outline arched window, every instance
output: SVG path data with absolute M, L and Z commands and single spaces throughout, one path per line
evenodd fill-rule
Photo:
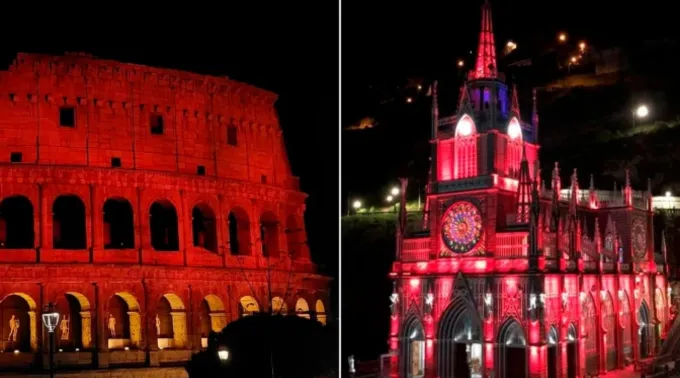
M 272 298 L 272 304 L 271 302 L 272 310 L 272 314 L 275 315 L 286 315 L 288 310 L 285 302 L 282 298 L 277 296 L 277 297 Z
M 5 198 L 0 204 L 0 248 L 16 249 L 29 248 L 34 248 L 34 230 L 33 207 L 29 199 L 20 195 Z
M 296 303 L 295 309 L 297 316 L 305 318 L 310 319 L 310 311 L 308 303 L 304 298 L 299 298 Z
M 598 324 L 597 314 L 594 301 L 590 293 L 585 293 L 581 303 L 581 315 L 583 332 L 585 339 L 584 343 L 586 372 L 590 374 L 597 374 L 599 366 L 598 343 L 601 339 L 598 331 L 597 322 Z
M 104 245 L 105 249 L 127 249 L 134 248 L 134 231 L 133 212 L 132 207 L 126 199 L 119 198 L 113 199 L 113 198 L 106 201 L 103 208 L 104 226 Z
M 217 252 L 216 223 L 215 218 L 215 214 L 211 208 L 205 203 L 200 203 L 193 207 L 192 214 L 193 245 L 196 247 L 200 247 L 212 252 Z
M 229 238 L 229 243 L 230 253 L 233 255 L 250 255 L 251 250 L 250 235 L 250 224 L 248 215 L 246 211 L 239 207 L 234 207 L 228 216 Z
M 90 302 L 84 295 L 77 292 L 68 292 L 57 300 L 56 307 L 61 316 L 55 332 L 55 339 L 59 348 L 68 351 L 82 350 L 84 348 L 89 348 L 91 345 L 92 326 L 90 314 Z
M 266 257 L 278 257 L 279 253 L 278 246 L 279 235 L 278 234 L 278 221 L 273 212 L 264 212 L 260 219 L 260 237 L 262 245 L 262 255 Z
M 151 243 L 154 250 L 161 251 L 179 251 L 178 224 L 178 219 L 176 210 L 172 203 L 166 200 L 154 201 L 150 208 L 149 214 L 151 238 Z
M 523 153 L 523 142 L 521 126 L 517 118 L 513 117 L 508 124 L 507 133 L 508 137 L 507 142 L 507 151 L 506 160 L 508 175 L 512 177 L 518 177 Z
M 454 156 L 454 179 L 473 177 L 477 175 L 477 136 L 475 124 L 471 117 L 466 114 L 459 120 L 455 129 Z
M 253 297 L 249 296 L 245 296 L 240 298 L 239 305 L 240 303 L 240 315 L 243 317 L 251 315 L 255 313 L 259 313 L 260 311 L 259 306 Z
M 325 307 L 322 301 L 321 300 L 317 300 L 315 305 L 316 309 L 316 315 L 317 319 L 321 324 L 326 325 L 327 323 L 327 317 Z
M 606 290 L 602 296 L 601 308 L 602 318 L 602 327 L 605 331 L 606 363 L 606 370 L 608 371 L 616 369 L 617 361 L 617 346 L 616 339 L 617 337 L 616 332 L 617 326 L 616 328 L 617 318 L 614 309 L 612 298 Z
M 56 249 L 86 249 L 86 229 L 85 206 L 83 202 L 79 197 L 72 195 L 62 195 L 55 199 L 52 207 L 53 219 L 53 247 Z

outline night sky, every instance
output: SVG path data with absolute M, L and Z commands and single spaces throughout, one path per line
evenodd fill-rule
M 461 2 L 419 1 L 400 4 L 384 1 L 343 3 L 342 70 L 342 197 L 343 215 L 349 198 L 362 200 L 366 206 L 384 206 L 384 197 L 400 176 L 409 177 L 408 200 L 414 200 L 419 187 L 422 194 L 428 171 L 431 98 L 425 95 L 432 80 L 439 80 L 441 117 L 454 114 L 462 76 L 473 66 L 480 25 L 480 0 Z M 608 1 L 515 1 L 491 0 L 499 71 L 512 74 L 505 65 L 514 57 L 502 58 L 501 50 L 509 39 L 519 45 L 515 54 L 525 58 L 542 54 L 556 47 L 558 33 L 566 32 L 573 47 L 581 40 L 598 49 L 613 47 L 634 47 L 649 39 L 677 41 L 679 32 L 668 4 L 658 1 L 631 3 Z M 389 326 L 389 283 L 387 275 L 394 251 L 359 250 L 361 243 L 353 240 L 346 244 L 343 238 L 342 262 L 343 310 L 343 354 L 353 354 L 360 360 L 374 359 L 386 352 Z M 646 88 L 644 81 L 635 88 L 615 93 L 606 105 L 587 101 L 574 94 L 578 107 L 550 111 L 544 107 L 541 116 L 542 136 L 579 132 L 579 127 L 597 128 L 601 117 L 608 120 L 625 117 L 631 102 L 644 97 Z M 577 166 L 585 181 L 590 173 L 602 175 L 583 155 L 592 147 L 586 139 L 580 144 L 563 147 L 556 143 L 541 151 L 544 166 L 566 158 L 564 148 L 570 148 L 567 175 Z M 528 121 L 531 108 L 531 90 L 534 71 L 523 77 L 508 76 L 508 80 L 518 84 L 523 118 Z M 655 102 L 656 119 L 674 118 L 680 113 L 668 93 L 665 104 Z M 629 145 L 616 148 L 627 160 L 644 150 L 642 146 Z M 372 118 L 374 127 L 360 130 L 347 130 L 366 117 Z M 662 94 L 673 86 L 674 79 L 661 77 L 666 83 L 654 89 Z M 643 185 L 652 172 L 640 172 L 633 185 Z M 676 51 L 664 60 L 673 62 L 680 58 Z M 466 63 L 463 71 L 456 66 L 461 58 Z M 573 128 L 556 131 L 556 123 Z M 350 251 L 344 245 L 353 245 Z
M 217 8 L 213 3 L 190 2 L 175 8 L 168 3 L 152 7 L 119 3 L 106 5 L 101 12 L 91 8 L 70 8 L 62 4 L 58 9 L 15 10 L 11 17 L 6 12 L 0 27 L 3 37 L 0 52 L 0 66 L 5 70 L 18 52 L 54 53 L 59 55 L 65 51 L 91 53 L 97 57 L 147 65 L 192 71 L 196 73 L 230 77 L 277 93 L 280 97 L 276 104 L 293 173 L 300 178 L 301 188 L 307 195 L 306 227 L 313 260 L 328 274 L 337 277 L 338 263 L 338 68 L 338 4 L 259 3 L 250 7 Z

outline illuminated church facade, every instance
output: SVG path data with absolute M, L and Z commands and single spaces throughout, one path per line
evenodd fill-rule
M 497 68 L 489 2 L 482 5 L 482 26 L 476 64 L 463 85 L 455 116 L 439 119 L 435 82 L 433 94 L 432 162 L 422 231 L 406 233 L 402 212 L 397 239 L 397 257 L 390 275 L 394 283 L 389 341 L 393 377 L 454 377 L 469 368 L 473 377 L 571 377 L 602 374 L 654 356 L 666 335 L 670 321 L 668 302 L 671 294 L 666 277 L 665 243 L 654 246 L 652 191 L 634 191 L 627 176 L 621 190 L 595 190 L 592 177 L 588 187 L 580 187 L 575 169 L 563 189 L 558 164 L 554 166 L 550 188 L 540 182 L 538 120 L 535 91 L 531 121 L 521 120 L 516 88 L 509 89 Z

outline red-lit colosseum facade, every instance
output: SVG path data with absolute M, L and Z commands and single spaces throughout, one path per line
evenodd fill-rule
M 0 73 L 0 358 L 0 369 L 41 367 L 48 349 L 47 335 L 40 318 L 48 302 L 55 302 L 62 319 L 56 330 L 56 364 L 62 367 L 160 366 L 189 360 L 191 353 L 206 346 L 208 332 L 221 330 L 227 323 L 257 311 L 280 310 L 327 322 L 329 277 L 321 276 L 310 259 L 303 219 L 306 195 L 299 190 L 298 179 L 291 174 L 274 105 L 277 95 L 230 79 L 96 59 L 81 53 L 56 56 L 19 54 L 8 70 Z

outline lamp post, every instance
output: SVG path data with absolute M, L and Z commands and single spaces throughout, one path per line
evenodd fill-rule
M 53 378 L 54 376 L 54 331 L 58 325 L 59 319 L 59 314 L 56 310 L 56 308 L 52 302 L 49 302 L 44 311 L 42 315 L 43 326 L 44 325 L 48 331 L 49 335 L 49 357 L 50 377 Z
M 229 357 L 229 351 L 225 348 L 227 347 L 220 347 L 218 350 L 218 357 L 221 362 L 225 364 Z

